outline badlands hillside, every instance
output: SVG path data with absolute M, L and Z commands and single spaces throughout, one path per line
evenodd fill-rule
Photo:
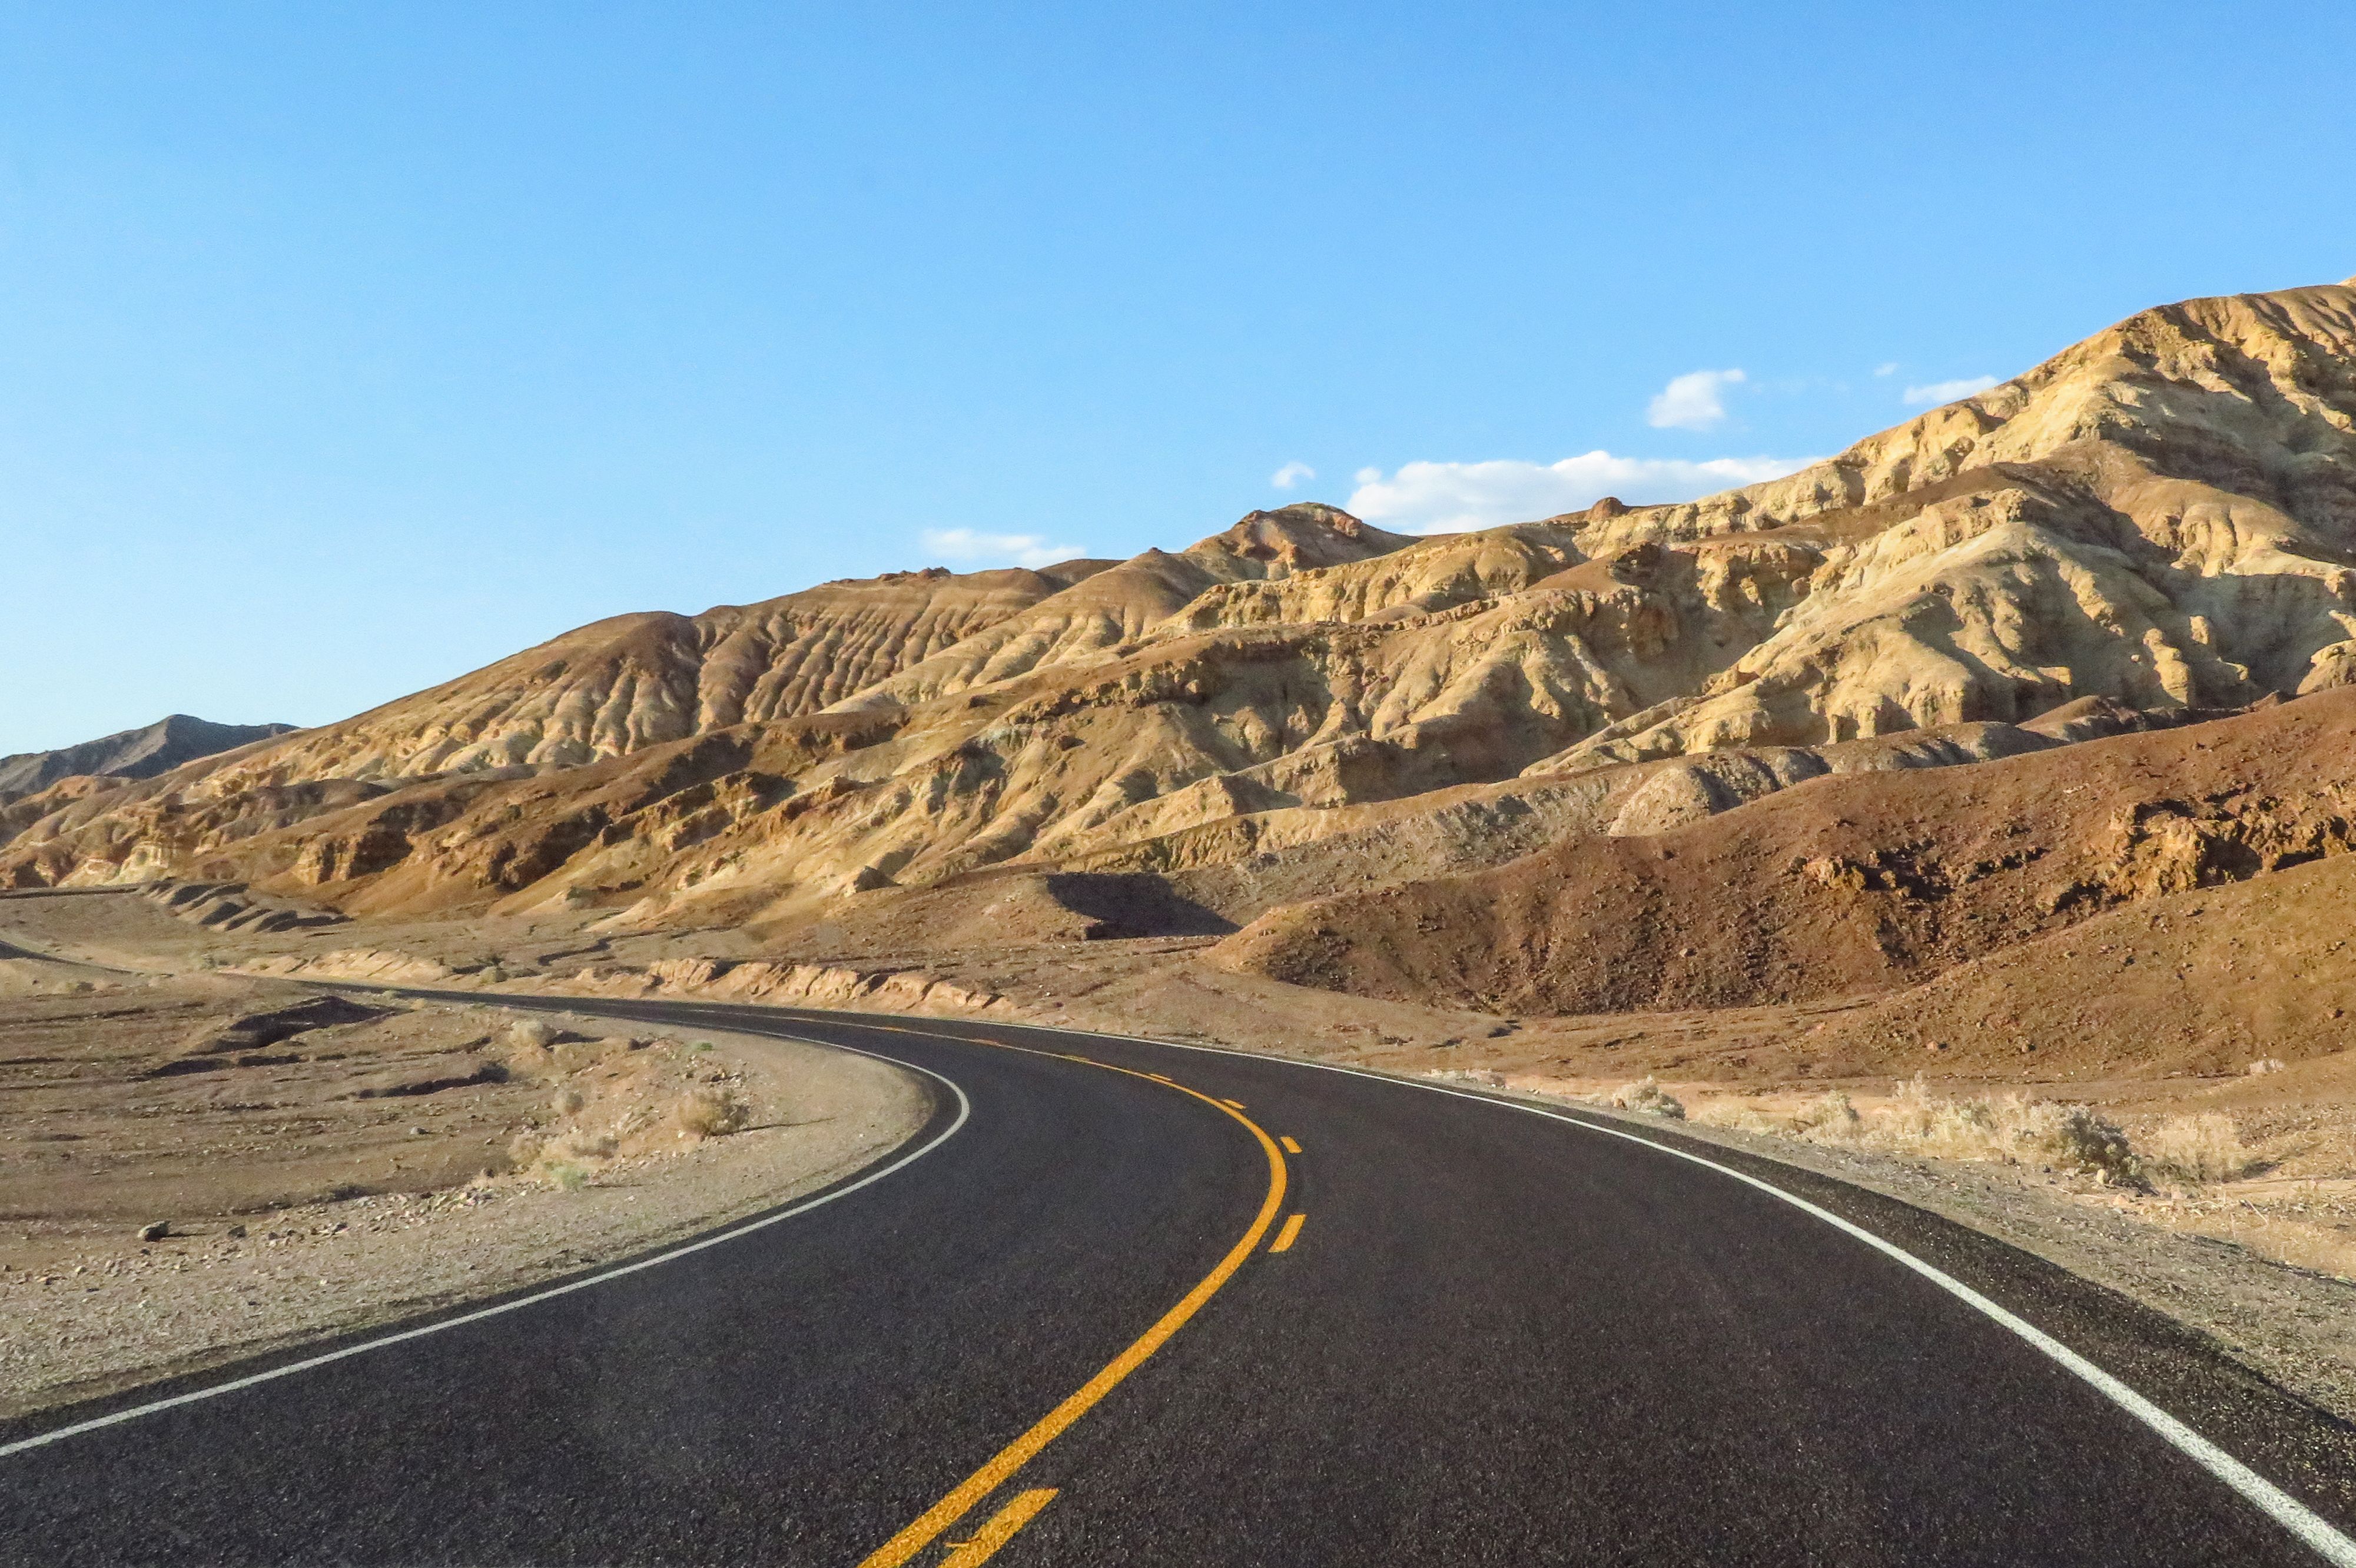
M 1406 539 L 1318 505 L 1259 513 L 1180 551 L 1028 571 L 896 573 L 690 617 L 652 613 L 598 624 L 342 723 L 263 741 L 142 780 L 65 778 L 0 809 L 0 888 L 229 881 L 364 916 L 574 916 L 605 933 L 731 928 L 787 949 L 819 933 L 949 929 L 968 916 L 995 942 L 1234 933 L 1208 959 L 1223 971 L 1380 997 L 1543 1013 L 1777 1003 L 1908 985 L 2149 896 L 2274 874 L 2344 848 L 2356 668 L 2356 286 L 2188 301 L 2136 315 L 1985 393 L 1916 418 L 1791 477 L 1677 506 L 1619 506 L 1470 534 Z

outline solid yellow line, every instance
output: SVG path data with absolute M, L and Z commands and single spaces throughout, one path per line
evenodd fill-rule
M 1276 1240 L 1269 1248 L 1271 1253 L 1283 1253 L 1291 1247 L 1305 1221 L 1305 1214 L 1296 1212 L 1288 1219 Z
M 1283 1136 L 1279 1140 L 1287 1153 L 1298 1156 L 1303 1152 L 1301 1147 L 1291 1136 Z
M 957 1549 L 939 1564 L 939 1568 L 978 1568 L 1010 1540 L 1058 1493 L 1054 1489 L 1033 1489 L 1020 1493 L 988 1521 L 975 1536 L 963 1543 L 951 1542 Z
M 1247 1108 L 1245 1103 L 1237 1100 L 1226 1099 L 1219 1102 L 1223 1104 L 1234 1109 L 1241 1110 Z
M 1221 1111 L 1248 1128 L 1263 1149 L 1269 1168 L 1269 1187 L 1259 1211 L 1246 1232 L 1215 1269 L 1140 1338 L 1078 1390 L 861 1563 L 859 1568 L 900 1568 L 999 1487 L 1154 1353 L 1226 1284 L 1258 1247 L 1281 1208 L 1287 1182 L 1284 1157 L 1269 1135 L 1246 1115 L 1214 1098 L 1160 1076 L 1098 1063 L 1105 1070 L 1159 1082 Z M 989 1040 L 1001 1048 L 1037 1055 L 1061 1055 Z

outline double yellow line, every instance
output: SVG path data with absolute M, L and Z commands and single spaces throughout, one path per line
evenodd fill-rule
M 1245 1114 L 1241 1105 L 1196 1092 L 1159 1074 L 1133 1072 L 1078 1055 L 1034 1051 L 991 1040 L 981 1042 L 1026 1054 L 1055 1056 L 1152 1082 L 1194 1098 L 1239 1122 L 1253 1134 L 1267 1157 L 1269 1179 L 1266 1196 L 1251 1225 L 1211 1273 L 1116 1359 L 860 1564 L 860 1568 L 901 1568 L 993 1492 L 1161 1348 L 1226 1284 L 1264 1240 L 1281 1210 L 1287 1188 L 1287 1162 L 1275 1139 Z M 941 1566 L 961 1568 L 982 1562 L 1055 1497 L 1052 1489 L 1024 1491 L 995 1515 Z M 1301 1222 L 1297 1214 L 1287 1227 L 1281 1243 L 1289 1247 Z

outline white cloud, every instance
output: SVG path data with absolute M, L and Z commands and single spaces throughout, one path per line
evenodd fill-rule
M 1046 536 L 1033 534 L 992 534 L 964 528 L 922 530 L 922 543 L 927 554 L 952 561 L 991 564 L 1008 562 L 1037 569 L 1081 555 L 1078 547 L 1049 542 Z
M 1791 474 L 1818 460 L 1812 458 L 1720 458 L 1698 462 L 1622 457 L 1599 450 L 1548 464 L 1506 460 L 1469 463 L 1408 462 L 1387 478 L 1378 468 L 1361 469 L 1346 509 L 1365 520 L 1393 530 L 1421 533 L 1461 531 L 1534 519 L 1585 507 L 1607 494 L 1633 504 L 1684 500 Z
M 1279 490 L 1290 490 L 1301 481 L 1317 477 L 1315 470 L 1307 464 L 1296 460 L 1285 464 L 1270 476 L 1269 484 Z
M 1998 379 L 1992 376 L 1978 376 L 1905 388 L 1902 394 L 1902 401 L 1911 407 L 1944 404 L 1980 393 L 1998 385 Z
M 1727 417 L 1721 395 L 1725 388 L 1742 383 L 1748 379 L 1740 368 L 1719 370 L 1699 370 L 1673 378 L 1663 391 L 1652 399 L 1648 408 L 1648 423 L 1656 428 L 1677 428 L 1699 431 L 1711 428 Z
M 1873 373 L 1876 378 L 1886 378 L 1894 374 L 1900 368 L 1899 361 L 1882 363 L 1874 369 Z

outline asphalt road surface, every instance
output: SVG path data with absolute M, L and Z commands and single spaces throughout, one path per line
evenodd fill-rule
M 1985 1237 L 1852 1188 L 1629 1125 L 1262 1058 L 1046 1030 L 767 1009 L 563 1000 L 549 1007 L 819 1039 L 892 1057 L 933 1076 L 934 1121 L 880 1168 L 732 1238 L 422 1333 L 270 1377 L 315 1348 L 0 1428 L 0 1558 L 26 1563 L 709 1563 L 862 1565 L 1765 1563 L 2356 1563 L 2356 1434 L 2224 1360 L 2162 1318 Z

